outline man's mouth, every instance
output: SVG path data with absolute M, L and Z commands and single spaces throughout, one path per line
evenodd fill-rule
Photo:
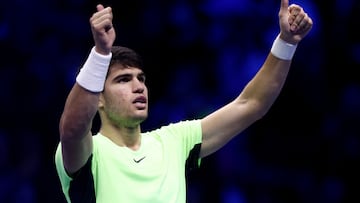
M 144 103 L 144 105 L 147 101 L 146 97 L 142 96 L 140 96 L 136 98 L 133 102 L 134 103 Z
M 142 96 L 140 96 L 136 98 L 133 102 L 138 109 L 145 109 L 146 107 L 147 100 L 146 97 Z

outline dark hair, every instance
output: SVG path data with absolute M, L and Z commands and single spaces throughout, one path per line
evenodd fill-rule
M 114 64 L 120 64 L 126 67 L 128 66 L 133 67 L 140 68 L 138 69 L 143 69 L 143 63 L 141 58 L 139 54 L 138 54 L 133 50 L 129 48 L 121 46 L 113 46 L 111 50 L 112 54 L 112 57 L 109 65 L 110 67 Z
M 124 66 L 125 67 L 135 67 L 140 69 L 143 70 L 143 63 L 141 58 L 139 54 L 138 54 L 133 50 L 129 48 L 120 46 L 113 46 L 111 50 L 112 54 L 112 57 L 109 66 L 110 67 L 115 64 L 120 64 Z M 83 65 L 79 67 L 78 68 L 76 74 L 77 76 L 83 66 Z

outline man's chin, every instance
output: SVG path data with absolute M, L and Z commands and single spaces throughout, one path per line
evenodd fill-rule
M 137 114 L 134 118 L 139 121 L 142 122 L 148 118 L 148 114 L 146 113 L 144 114 Z

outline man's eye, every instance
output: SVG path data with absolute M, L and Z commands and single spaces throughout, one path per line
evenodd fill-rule
M 145 76 L 141 76 L 137 79 L 140 80 L 138 81 L 145 82 L 146 78 Z
M 144 82 L 145 82 L 145 78 L 140 78 L 139 81 Z
M 122 83 L 130 81 L 129 80 L 129 78 L 121 78 L 117 80 L 118 83 Z

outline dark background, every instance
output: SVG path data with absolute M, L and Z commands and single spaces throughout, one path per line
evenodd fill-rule
M 287 82 L 280 96 L 268 114 L 234 139 L 219 151 L 203 160 L 201 169 L 192 173 L 189 179 L 188 202 L 255 203 L 323 203 L 360 202 L 359 185 L 360 135 L 359 131 L 360 111 L 360 41 L 359 24 L 360 1 L 352 0 L 325 1 L 315 0 L 289 1 L 302 5 L 314 22 L 314 27 L 308 36 L 299 44 Z M 120 0 L 116 1 L 101 1 L 106 6 L 112 6 L 117 34 L 116 44 L 131 47 L 144 57 L 150 101 L 150 116 L 143 126 L 144 131 L 172 122 L 204 116 L 235 98 L 263 63 L 278 32 L 278 13 L 281 0 Z M 55 148 L 58 141 L 58 122 L 67 95 L 73 84 L 77 69 L 85 60 L 93 44 L 89 23 L 89 19 L 96 7 L 97 1 L 73 0 L 14 0 L 1 2 L 0 9 L 0 85 L 1 89 L 0 156 L 0 203 L 31 203 L 36 202 L 63 203 L 64 199 L 56 173 L 53 158 Z

